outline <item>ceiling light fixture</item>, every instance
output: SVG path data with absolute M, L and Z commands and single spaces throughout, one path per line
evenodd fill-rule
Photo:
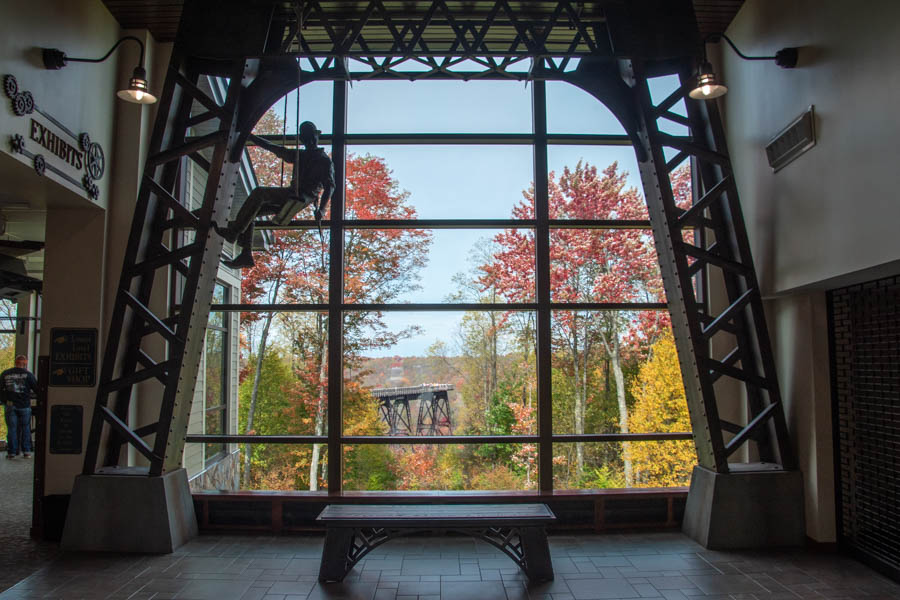
M 773 56 L 749 56 L 742 53 L 736 46 L 731 39 L 724 34 L 713 34 L 704 39 L 703 50 L 703 59 L 698 74 L 696 87 L 689 92 L 690 98 L 708 100 L 723 96 L 728 91 L 727 87 L 718 80 L 706 55 L 706 44 L 724 39 L 739 57 L 745 60 L 772 60 L 779 66 L 783 68 L 796 68 L 798 57 L 798 48 L 794 47 L 783 48 Z
M 100 63 L 109 58 L 112 54 L 124 41 L 129 40 L 137 42 L 140 48 L 140 56 L 138 65 L 134 69 L 128 87 L 117 92 L 117 96 L 121 99 L 132 103 L 143 104 L 152 104 L 158 100 L 149 90 L 144 63 L 144 44 L 135 36 L 125 36 L 117 41 L 109 51 L 102 57 L 97 59 L 79 58 L 68 57 L 65 53 L 60 50 L 52 48 L 42 48 L 42 55 L 45 68 L 53 70 L 57 70 L 67 65 L 68 62 L 77 62 Z

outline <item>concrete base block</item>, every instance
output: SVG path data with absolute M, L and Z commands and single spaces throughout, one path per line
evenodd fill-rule
M 732 473 L 720 474 L 699 466 L 694 467 L 683 523 L 683 531 L 708 549 L 736 549 L 803 545 L 805 538 L 805 531 L 802 474 L 798 471 L 784 471 L 777 467 L 758 463 L 754 465 L 736 465 Z
M 66 519 L 61 546 L 63 550 L 156 553 L 170 553 L 197 535 L 198 527 L 185 468 L 157 477 L 126 475 L 79 475 L 76 479 Z

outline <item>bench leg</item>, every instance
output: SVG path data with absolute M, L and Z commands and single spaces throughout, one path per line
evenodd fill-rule
M 319 582 L 341 582 L 349 571 L 348 566 L 350 550 L 354 532 L 354 528 L 334 527 L 327 527 L 319 573 Z
M 519 531 L 525 565 L 525 573 L 531 582 L 554 580 L 554 576 L 545 527 L 521 527 Z

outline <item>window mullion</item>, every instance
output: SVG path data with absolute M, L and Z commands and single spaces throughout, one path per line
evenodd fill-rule
M 342 426 L 343 318 L 341 307 L 343 296 L 343 268 L 344 264 L 343 247 L 344 212 L 346 180 L 347 81 L 335 80 L 333 90 L 332 157 L 335 175 L 335 189 L 331 198 L 329 253 L 328 340 L 328 410 L 327 421 L 328 427 L 327 484 L 329 494 L 340 494 L 342 485 L 342 451 L 341 444 Z
M 536 265 L 535 276 L 537 308 L 536 322 L 537 334 L 537 382 L 538 418 L 538 461 L 539 491 L 550 492 L 553 488 L 552 457 L 551 352 L 550 268 L 549 245 L 548 153 L 546 106 L 546 87 L 544 81 L 532 81 L 532 112 L 534 136 L 534 196 L 536 227 L 535 232 Z

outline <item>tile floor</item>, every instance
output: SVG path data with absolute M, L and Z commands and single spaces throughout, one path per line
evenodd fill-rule
M 170 555 L 61 554 L 57 545 L 29 539 L 32 461 L 0 461 L 3 509 L 0 513 L 0 591 L 0 600 L 24 598 L 146 600 L 188 599 L 203 600 L 307 600 L 323 599 L 374 600 L 565 600 L 653 598 L 660 600 L 782 600 L 805 599 L 856 600 L 900 600 L 900 587 L 848 557 L 797 550 L 754 552 L 709 552 L 678 532 L 611 535 L 550 535 L 555 581 L 530 585 L 509 558 L 487 544 L 463 537 L 407 538 L 391 541 L 372 552 L 354 569 L 344 583 L 320 585 L 317 578 L 322 541 L 320 536 L 296 537 L 202 536 Z
M 360 600 L 571 600 L 651 598 L 662 600 L 756 600 L 819 599 L 887 600 L 900 598 L 900 584 L 891 582 L 857 562 L 841 556 L 798 550 L 754 552 L 709 552 L 678 532 L 610 535 L 551 535 L 550 542 L 556 580 L 531 585 L 509 559 L 486 543 L 463 537 L 410 537 L 390 542 L 370 553 L 341 584 L 319 584 L 316 579 L 322 543 L 322 537 L 282 537 L 202 536 L 168 556 L 128 556 L 105 554 L 61 554 L 0 595 L 0 600 L 27 598 L 154 600 L 183 599 L 208 600 L 294 600 L 337 599 Z

